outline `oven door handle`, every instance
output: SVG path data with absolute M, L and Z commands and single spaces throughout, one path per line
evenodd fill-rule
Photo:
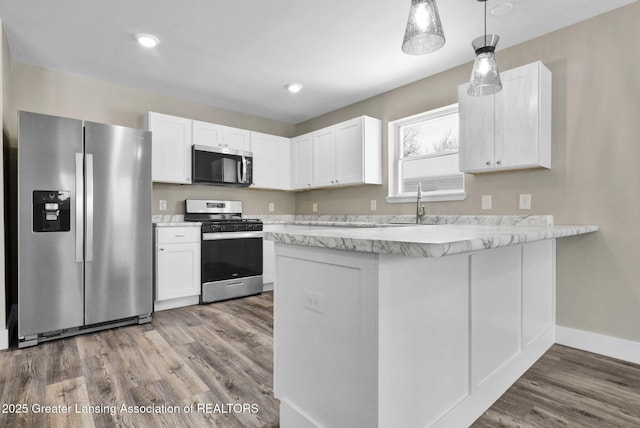
M 202 233 L 202 241 L 215 240 L 239 239 L 256 238 L 263 238 L 263 231 L 248 231 L 246 232 L 224 232 Z

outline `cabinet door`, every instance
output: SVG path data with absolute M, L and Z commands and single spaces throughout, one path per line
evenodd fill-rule
M 148 130 L 152 132 L 152 181 L 157 182 L 177 183 L 186 184 L 191 183 L 191 147 L 192 141 L 191 126 L 192 120 L 153 112 L 149 112 L 146 119 Z
M 251 132 L 251 151 L 253 154 L 253 187 L 288 190 L 291 190 L 291 152 L 290 139 L 283 137 L 255 132 Z
M 310 188 L 312 183 L 312 168 L 313 164 L 312 160 L 313 152 L 313 145 L 312 134 L 310 133 L 292 139 L 292 155 L 293 159 L 292 166 L 292 174 L 293 188 L 298 189 Z
M 253 187 L 273 189 L 279 188 L 278 172 L 280 168 L 278 155 L 279 151 L 278 141 L 275 137 L 259 133 L 251 132 L 251 150 L 253 154 Z
M 275 279 L 275 243 L 272 241 L 263 240 L 263 284 L 274 283 Z
M 471 292 L 471 329 L 472 333 L 471 348 L 471 357 L 472 391 L 489 379 L 494 373 L 521 350 L 521 277 L 521 246 L 510 246 L 480 252 L 471 256 L 470 288 Z
M 461 172 L 471 172 L 492 170 L 495 168 L 494 161 L 494 96 L 471 96 L 467 94 L 468 84 L 458 86 L 459 118 L 459 168 Z
M 291 165 L 291 140 L 287 138 L 278 137 L 278 166 L 277 170 L 278 176 L 278 189 L 291 190 L 292 188 Z
M 506 168 L 535 166 L 539 164 L 538 148 L 539 144 L 539 116 L 540 100 L 538 95 L 539 83 L 539 63 L 534 63 L 507 71 L 501 75 L 503 89 L 495 95 L 495 158 L 496 168 Z
M 555 240 L 544 240 L 528 243 L 523 246 L 523 337 L 524 345 L 527 346 L 533 342 L 542 334 L 555 325 L 555 267 L 554 263 L 555 257 Z
M 183 297 L 199 295 L 201 290 L 200 277 L 200 243 L 190 243 L 186 244 L 166 244 L 157 246 L 156 300 L 165 300 Z
M 206 122 L 197 121 L 193 120 L 193 144 L 212 147 L 223 147 L 223 136 L 224 126 Z
M 363 119 L 360 117 L 355 119 L 341 123 L 335 127 L 335 169 L 336 173 L 335 180 L 335 184 L 346 184 L 359 183 L 363 182 L 364 176 L 364 155 Z
M 313 176 L 312 183 L 314 187 L 319 186 L 329 186 L 335 184 L 336 172 L 336 157 L 335 146 L 336 140 L 335 127 L 329 127 L 313 133 Z
M 242 129 L 235 128 L 224 126 L 223 136 L 223 140 L 224 146 L 230 149 L 236 150 L 247 151 L 247 152 L 251 151 L 250 135 L 250 131 Z

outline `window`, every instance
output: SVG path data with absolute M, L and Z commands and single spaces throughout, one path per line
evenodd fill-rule
M 407 202 L 415 200 L 418 182 L 422 187 L 424 200 L 463 200 L 466 196 L 464 189 L 464 174 L 458 171 L 458 105 L 455 104 L 394 121 L 389 123 L 389 191 L 388 202 Z

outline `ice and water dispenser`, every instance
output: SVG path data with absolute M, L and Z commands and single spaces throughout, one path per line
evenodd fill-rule
M 43 191 L 37 190 L 33 192 L 33 232 L 61 232 L 70 231 L 70 199 L 71 193 L 68 191 Z

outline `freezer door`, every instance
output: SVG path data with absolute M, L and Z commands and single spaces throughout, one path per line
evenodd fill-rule
M 151 134 L 146 131 L 89 122 L 85 122 L 86 211 L 85 268 L 85 321 L 87 325 L 152 313 L 152 230 L 151 207 L 152 200 L 151 169 Z
M 31 336 L 83 325 L 84 302 L 82 282 L 83 269 L 82 256 L 82 185 L 82 146 L 83 130 L 81 121 L 26 112 L 19 112 L 18 161 L 18 333 L 20 337 Z

